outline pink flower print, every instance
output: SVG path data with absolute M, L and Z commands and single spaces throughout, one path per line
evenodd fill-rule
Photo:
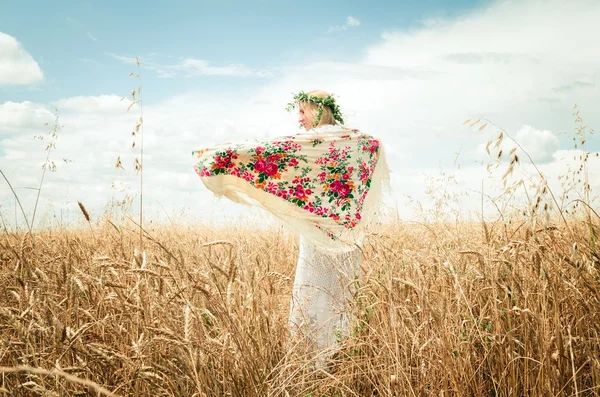
M 361 220 L 362 218 L 361 214 L 358 212 L 355 214 L 355 216 L 357 220 Z
M 349 179 L 349 175 L 350 174 L 346 173 L 342 175 L 342 179 L 347 180 Z
M 223 169 L 233 168 L 234 164 L 230 162 L 232 158 L 229 156 L 224 157 L 218 156 L 215 157 L 216 168 Z
M 256 149 L 256 154 L 258 155 L 262 154 L 265 150 L 267 148 L 260 146 L 259 145 Z
M 370 174 L 370 170 L 366 163 L 364 163 L 360 165 L 360 171 L 359 178 L 361 181 L 365 181 L 369 178 Z
M 264 172 L 265 169 L 267 164 L 266 161 L 262 160 L 257 160 L 254 165 L 254 169 L 259 172 Z
M 351 166 L 347 168 L 347 170 L 348 174 L 349 174 L 351 175 L 354 169 L 355 168 Z
M 269 193 L 276 194 L 277 192 L 277 185 L 275 183 L 271 182 L 270 181 L 267 185 L 267 190 Z
M 279 156 L 274 154 L 275 155 L 272 155 L 268 156 L 267 160 L 270 162 L 277 162 L 279 160 Z
M 246 170 L 242 176 L 243 179 L 247 181 L 252 181 L 254 178 L 252 174 L 249 172 L 247 171 Z
M 305 190 L 306 195 L 310 195 L 312 194 L 312 190 L 308 189 Z
M 304 210 L 308 210 L 309 212 L 314 213 L 315 210 L 314 205 L 313 203 L 309 203 L 303 207 Z
M 201 170 L 200 175 L 202 177 L 206 177 L 210 176 L 210 172 L 208 168 L 205 167 Z
M 278 167 L 276 164 L 272 163 L 267 163 L 263 172 L 268 176 L 274 176 L 278 171 Z
M 323 172 L 317 175 L 321 182 L 324 182 L 326 178 L 326 172 Z
M 350 138 L 350 135 L 344 135 L 339 138 L 343 139 L 347 139 Z
M 336 222 L 340 220 L 340 216 L 334 213 L 332 213 L 328 216 L 332 218 L 333 218 Z
M 355 227 L 356 226 L 356 222 L 355 221 L 351 221 L 349 222 L 345 222 L 343 226 L 348 229 L 351 229 Z
M 297 165 L 298 165 L 298 163 L 297 159 L 293 158 L 289 161 L 289 166 L 293 167 Z
M 378 141 L 374 139 L 369 139 L 368 142 L 371 145 L 365 145 L 364 149 L 365 151 L 369 151 L 372 155 L 376 151 L 379 146 L 379 141 Z
M 238 177 L 240 177 L 240 172 L 239 168 L 236 167 L 231 170 L 231 175 Z
M 299 184 L 296 190 L 296 194 L 295 194 L 297 198 L 301 199 L 305 197 L 306 195 L 302 186 L 300 185 Z

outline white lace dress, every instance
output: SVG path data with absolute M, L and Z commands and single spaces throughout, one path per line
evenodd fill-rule
M 350 321 L 349 304 L 353 297 L 354 282 L 359 274 L 361 259 L 361 251 L 356 249 L 348 253 L 338 254 L 328 254 L 316 249 L 301 237 L 298 262 L 292 292 L 289 321 L 292 338 L 305 337 L 312 347 L 320 352 L 319 358 L 324 358 L 335 352 L 339 340 L 350 335 Z

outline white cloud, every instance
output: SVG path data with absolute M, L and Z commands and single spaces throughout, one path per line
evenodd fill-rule
M 487 142 L 481 142 L 477 150 L 477 158 L 486 161 L 496 157 L 499 150 L 502 150 L 503 154 L 502 160 L 509 161 L 509 154 L 514 148 L 517 155 L 524 160 L 526 156 L 525 152 L 530 156 L 534 163 L 539 164 L 548 163 L 553 161 L 556 153 L 560 147 L 560 141 L 558 137 L 549 130 L 540 130 L 528 125 L 522 125 L 516 132 L 512 133 L 508 136 L 503 132 L 504 137 L 501 143 L 496 147 L 499 131 L 491 126 L 486 136 Z M 477 125 L 481 126 L 485 123 L 482 122 Z M 487 153 L 486 148 L 491 153 Z
M 104 113 L 109 112 L 119 112 L 123 113 L 131 103 L 131 101 L 115 95 L 102 95 L 98 96 L 81 96 L 61 99 L 56 102 L 56 105 L 59 110 L 67 110 L 85 113 L 92 112 Z
M 245 77 L 250 76 L 267 77 L 272 76 L 270 72 L 263 70 L 254 70 L 240 64 L 233 64 L 222 66 L 212 66 L 208 61 L 195 59 L 185 59 L 180 64 L 164 68 L 184 71 L 188 75 L 228 76 L 236 76 Z
M 547 130 L 538 130 L 528 125 L 524 125 L 515 133 L 515 139 L 521 146 L 532 158 L 536 163 L 546 163 L 550 162 L 554 159 L 554 155 L 559 148 L 559 138 Z
M 53 114 L 46 106 L 29 102 L 23 102 L 19 103 L 10 101 L 0 104 L 0 136 L 8 134 L 24 132 L 43 131 L 47 128 L 43 124 L 49 122 L 54 118 Z
M 21 44 L 13 37 L 7 34 L 0 32 L 0 86 L 5 85 L 27 85 L 39 82 L 43 79 L 43 74 L 38 64 L 28 52 L 24 50 Z
M 143 57 L 139 58 L 141 67 L 150 70 L 154 70 L 159 78 L 170 78 L 182 75 L 186 77 L 201 75 L 210 76 L 265 77 L 271 77 L 274 73 L 269 70 L 253 69 L 241 64 L 214 65 L 208 61 L 199 59 L 189 58 L 180 59 L 178 63 L 162 63 L 152 60 L 158 54 L 150 54 L 147 59 Z M 136 58 L 110 53 L 105 54 L 124 63 L 134 65 L 136 64 Z
M 334 26 L 330 27 L 328 31 L 328 32 L 339 31 L 348 30 L 346 29 L 360 26 L 360 21 L 352 16 L 348 16 L 344 25 Z
M 104 54 L 124 63 L 132 65 L 136 65 L 136 57 L 123 56 L 109 52 L 108 52 Z

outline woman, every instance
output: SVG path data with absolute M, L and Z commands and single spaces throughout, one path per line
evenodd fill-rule
M 218 195 L 224 195 L 233 201 L 262 207 L 279 218 L 300 236 L 299 256 L 290 307 L 290 332 L 293 337 L 303 336 L 321 353 L 319 357 L 323 359 L 335 351 L 339 339 L 349 335 L 348 304 L 352 297 L 352 284 L 357 276 L 361 259 L 360 247 L 381 202 L 381 186 L 389 177 L 382 146 L 379 140 L 369 135 L 342 126 L 343 120 L 340 110 L 333 97 L 325 91 L 316 90 L 308 93 L 300 92 L 286 110 L 298 109 L 298 121 L 306 132 L 267 140 L 217 146 L 194 153 L 198 159 L 195 169 L 205 186 Z

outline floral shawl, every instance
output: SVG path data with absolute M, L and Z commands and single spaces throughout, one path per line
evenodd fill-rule
M 380 206 L 382 181 L 390 180 L 381 141 L 357 130 L 349 130 L 337 125 L 327 125 L 304 133 L 265 140 L 248 141 L 235 144 L 226 144 L 192 152 L 196 160 L 194 167 L 205 186 L 218 196 L 224 196 L 236 202 L 262 207 L 278 217 L 320 249 L 331 252 L 342 252 L 362 244 L 366 228 Z

